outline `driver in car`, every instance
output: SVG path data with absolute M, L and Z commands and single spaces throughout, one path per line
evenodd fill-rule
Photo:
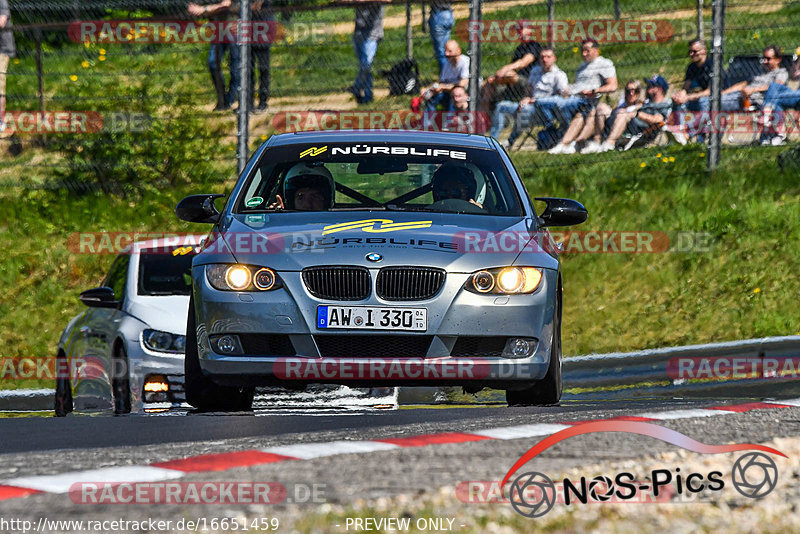
M 324 211 L 329 209 L 333 206 L 334 194 L 334 181 L 330 172 L 323 166 L 311 166 L 304 163 L 299 163 L 291 168 L 284 179 L 283 186 L 283 197 L 279 193 L 276 197 L 276 201 L 269 205 L 268 209 L 282 210 L 283 209 L 305 211 Z
M 482 209 L 482 204 L 475 200 L 478 187 L 472 171 L 464 167 L 448 164 L 444 164 L 435 172 L 432 178 L 432 191 L 434 203 L 444 200 L 455 199 L 466 201 Z

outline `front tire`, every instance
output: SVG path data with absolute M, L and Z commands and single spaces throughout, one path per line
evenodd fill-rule
M 559 282 L 553 321 L 553 336 L 551 344 L 551 354 L 547 373 L 544 378 L 535 382 L 532 388 L 521 390 L 506 390 L 506 396 L 508 406 L 550 406 L 559 404 L 562 393 L 563 382 L 562 377 L 561 330 L 561 286 Z
M 199 362 L 194 304 L 192 295 L 190 300 L 187 324 L 185 359 L 185 390 L 187 402 L 202 412 L 212 412 L 219 411 L 224 412 L 251 411 L 255 388 L 243 388 L 220 386 L 202 373 Z
M 127 354 L 120 340 L 115 347 L 112 360 L 112 380 L 111 380 L 114 415 L 127 414 L 131 412 L 131 402 L 130 381 L 129 364 Z
M 56 358 L 56 386 L 54 400 L 54 412 L 56 417 L 64 417 L 69 413 L 73 411 L 74 406 L 71 388 L 71 383 L 69 373 L 68 362 L 64 353 L 59 351 Z

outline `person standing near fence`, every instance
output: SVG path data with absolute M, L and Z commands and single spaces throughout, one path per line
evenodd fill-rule
M 356 3 L 355 10 L 355 28 L 353 36 L 353 43 L 355 52 L 359 65 L 359 70 L 353 85 L 349 89 L 359 104 L 367 104 L 374 100 L 373 90 L 372 64 L 376 54 L 379 41 L 383 38 L 383 22 L 384 8 L 383 3 L 387 3 L 391 0 L 385 0 L 378 2 L 371 0 L 350 0 L 346 3 Z
M 9 128 L 5 120 L 6 96 L 6 80 L 9 62 L 10 58 L 16 54 L 14 37 L 11 28 L 10 12 L 7 0 L 0 0 L 0 102 L 0 136 L 7 137 L 12 133 Z M 9 130 L 8 134 L 5 130 Z
M 217 103 L 214 111 L 229 110 L 238 97 L 240 78 L 239 68 L 240 54 L 238 43 L 211 43 L 207 62 L 217 95 Z M 188 3 L 188 13 L 196 17 L 206 17 L 214 21 L 224 21 L 231 22 L 235 21 L 238 14 L 238 2 L 234 3 L 230 0 L 223 0 L 219 3 L 202 6 L 194 3 Z M 225 85 L 225 80 L 221 70 L 222 59 L 226 52 L 229 52 L 230 83 L 226 92 Z
M 257 113 L 262 113 L 267 110 L 270 93 L 271 74 L 270 65 L 271 40 L 275 35 L 274 14 L 271 8 L 271 0 L 252 2 L 252 21 L 257 22 L 270 22 L 270 28 L 267 42 L 255 41 L 251 44 L 250 65 L 250 97 L 252 105 L 255 96 L 255 70 L 257 65 L 259 76 L 259 103 L 255 108 L 251 105 L 250 109 Z
M 451 1 L 433 0 L 430 3 L 429 30 L 435 58 L 438 61 L 440 74 L 447 64 L 447 60 L 445 54 L 445 45 L 450 39 L 451 30 L 454 24 L 454 17 Z

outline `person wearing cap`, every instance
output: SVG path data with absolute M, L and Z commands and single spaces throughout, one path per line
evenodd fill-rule
M 331 173 L 323 166 L 313 166 L 300 162 L 289 170 L 283 182 L 283 195 L 277 194 L 275 202 L 269 205 L 268 209 L 282 210 L 315 211 L 325 211 L 333 207 L 335 185 Z
M 631 79 L 625 85 L 625 90 L 617 105 L 613 110 L 609 105 L 602 102 L 598 103 L 596 107 L 585 119 L 583 129 L 579 132 L 567 132 L 562 140 L 562 144 L 569 145 L 574 141 L 576 145 L 586 142 L 580 153 L 597 153 L 601 144 L 603 133 L 607 135 L 611 125 L 620 112 L 632 112 L 642 104 L 642 85 L 637 79 Z
M 666 120 L 672 109 L 672 101 L 666 97 L 669 87 L 667 80 L 658 74 L 646 80 L 646 99 L 642 104 L 625 108 L 619 108 L 615 118 L 613 115 L 609 119 L 610 128 L 605 135 L 605 140 L 595 152 L 603 152 L 614 150 L 617 142 L 624 133 L 635 135 L 641 134 L 653 127 L 657 127 Z
M 469 168 L 456 165 L 448 164 L 444 164 L 435 172 L 432 178 L 432 194 L 434 202 L 454 199 L 468 202 L 480 208 L 483 208 L 482 204 L 485 194 L 485 182 L 480 189 L 473 173 Z

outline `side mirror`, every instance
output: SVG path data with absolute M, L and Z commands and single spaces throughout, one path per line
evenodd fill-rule
M 79 296 L 80 301 L 87 306 L 97 308 L 115 308 L 119 307 L 120 302 L 116 300 L 113 289 L 105 286 L 90 289 L 82 292 Z
M 179 219 L 190 222 L 207 223 L 215 223 L 219 221 L 220 213 L 214 206 L 214 199 L 226 196 L 222 194 L 201 194 L 186 197 L 179 202 L 175 208 L 175 212 Z
M 574 200 L 562 198 L 544 197 L 537 197 L 535 200 L 545 201 L 547 205 L 540 217 L 545 226 L 570 226 L 579 224 L 585 221 L 588 216 L 588 211 L 583 205 Z

